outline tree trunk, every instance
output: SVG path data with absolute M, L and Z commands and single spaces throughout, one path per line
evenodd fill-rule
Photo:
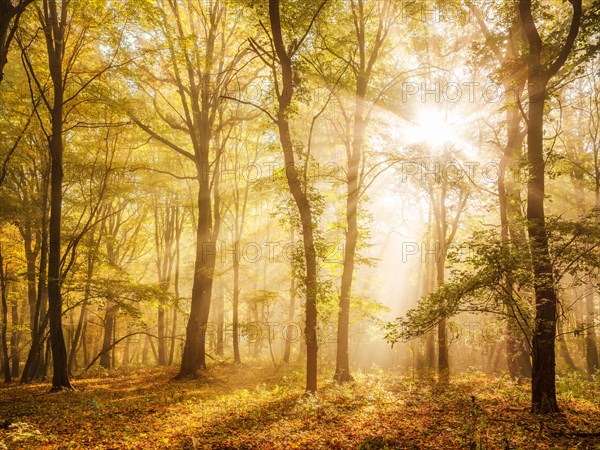
M 38 252 L 33 245 L 33 235 L 31 225 L 28 220 L 21 234 L 23 238 L 25 254 L 27 261 L 27 293 L 29 308 L 31 339 L 34 340 L 34 335 L 37 327 L 36 320 L 37 295 L 36 290 L 36 263 Z
M 274 46 L 282 74 L 281 91 L 278 95 L 278 110 L 276 120 L 281 144 L 284 156 L 286 177 L 290 191 L 293 197 L 300 216 L 306 269 L 305 277 L 306 301 L 305 307 L 306 311 L 305 329 L 306 347 L 306 391 L 310 393 L 317 392 L 317 359 L 318 353 L 317 330 L 317 257 L 314 239 L 314 231 L 313 214 L 308 196 L 302 189 L 300 178 L 296 166 L 294 149 L 288 119 L 294 91 L 294 81 L 292 61 L 287 52 L 283 39 L 279 6 L 279 0 L 269 0 L 269 16 Z
M 110 350 L 112 347 L 113 334 L 116 320 L 116 306 L 113 301 L 106 299 L 106 307 L 103 330 L 103 343 L 101 348 L 100 365 L 107 370 L 112 368 L 111 354 Z
M 532 411 L 539 413 L 551 413 L 559 410 L 556 398 L 555 375 L 555 350 L 557 307 L 557 296 L 552 264 L 549 252 L 544 209 L 545 181 L 545 167 L 543 139 L 544 109 L 548 82 L 565 63 L 573 47 L 578 34 L 582 15 L 582 0 L 571 0 L 573 14 L 568 34 L 556 59 L 547 68 L 542 64 L 542 56 L 545 46 L 536 27 L 532 11 L 532 0 L 519 0 L 519 15 L 524 34 L 529 44 L 529 52 L 527 60 L 528 95 L 529 101 L 527 143 L 527 152 L 529 167 L 529 174 L 527 198 L 527 224 L 534 279 L 535 303 L 535 317 L 532 340 Z
M 570 370 L 575 371 L 577 370 L 577 368 L 570 353 L 565 336 L 562 331 L 563 331 L 562 320 L 557 321 L 559 347 L 560 353 L 564 360 Z
M 158 365 L 166 365 L 167 360 L 166 357 L 166 345 L 165 332 L 166 326 L 165 322 L 166 316 L 166 306 L 164 301 L 162 298 L 159 300 L 158 315 L 158 362 L 157 360 Z M 166 292 L 166 288 L 165 290 L 162 292 Z
M 449 377 L 449 358 L 447 336 L 447 330 L 446 319 L 441 319 L 437 326 L 438 348 L 438 361 L 437 368 L 439 381 L 444 382 L 448 381 Z M 446 251 L 444 243 L 445 238 L 438 233 L 438 237 L 436 240 L 439 246 L 439 250 L 436 255 L 436 275 L 437 289 L 443 286 L 445 282 L 445 258 Z M 442 208 L 446 208 L 444 207 L 442 198 Z M 440 227 L 436 227 L 438 230 Z
M 4 258 L 2 252 L 3 248 L 0 248 L 0 295 L 2 311 L 2 324 L 0 333 L 0 337 L 2 349 L 4 378 L 5 382 L 8 383 L 12 381 L 11 377 L 10 360 L 7 340 L 8 318 L 8 281 L 7 277 L 8 275 L 4 265 Z
M 522 134 L 520 128 L 521 114 L 515 105 L 506 104 L 507 128 L 507 142 L 500 163 L 500 171 L 498 179 L 498 189 L 502 245 L 505 251 L 510 251 L 511 245 L 511 233 L 513 238 L 513 245 L 521 245 L 523 240 L 521 231 L 516 229 L 521 216 L 518 199 L 518 189 L 510 178 L 511 172 L 515 167 L 515 154 L 519 154 L 522 143 Z M 507 273 L 505 277 L 505 309 L 509 317 L 506 323 L 505 332 L 507 365 L 510 376 L 514 379 L 531 376 L 531 366 L 529 352 L 524 344 L 527 337 L 522 335 L 523 331 L 519 326 L 519 321 L 524 319 L 516 316 L 514 304 L 515 300 L 512 294 L 515 289 L 511 273 Z M 515 104 L 520 94 L 521 88 L 520 85 L 515 93 Z M 506 92 L 510 92 L 510 84 L 506 84 Z
M 232 316 L 232 337 L 234 360 L 235 363 L 241 363 L 241 359 L 239 347 L 239 300 L 240 296 L 239 277 L 240 267 L 237 249 L 234 253 L 233 270 L 233 302 L 232 309 L 233 307 Z M 239 246 L 238 241 L 234 245 Z
M 209 187 L 210 174 L 209 172 L 208 155 L 209 141 L 206 135 L 201 158 L 206 162 L 197 164 L 199 186 L 198 199 L 198 220 L 196 240 L 196 257 L 193 281 L 191 310 L 186 330 L 186 341 L 184 347 L 180 371 L 176 378 L 197 377 L 199 370 L 206 368 L 206 334 L 209 316 L 216 252 L 216 246 L 212 233 L 212 208 Z
M 176 244 L 175 272 L 174 277 L 174 287 L 175 301 L 172 310 L 172 329 L 171 333 L 169 357 L 168 361 L 169 365 L 172 365 L 174 361 L 176 342 L 177 325 L 179 302 L 179 277 L 180 255 L 180 240 L 181 228 L 179 228 L 177 233 Z
M 291 280 L 290 283 L 290 300 L 288 310 L 288 324 L 286 332 L 284 353 L 283 360 L 284 364 L 289 364 L 291 352 L 291 345 L 294 338 L 294 332 L 292 327 L 295 315 L 296 301 L 296 293 L 295 278 L 292 267 L 292 272 L 290 275 Z M 292 238 L 291 242 L 295 241 L 294 240 L 292 232 Z
M 52 392 L 67 389 L 73 389 L 69 380 L 66 349 L 62 326 L 61 261 L 61 228 L 63 193 L 63 108 L 64 104 L 63 63 L 65 39 L 64 33 L 67 17 L 66 9 L 67 5 L 66 1 L 62 0 L 60 13 L 56 3 L 51 2 L 44 12 L 43 24 L 48 50 L 48 57 L 54 95 L 52 108 L 50 112 L 52 126 L 49 147 L 51 159 L 49 245 L 48 270 L 48 308 L 53 368 Z
M 339 300 L 339 308 L 337 334 L 336 368 L 334 378 L 338 383 L 351 382 L 353 378 L 350 373 L 349 362 L 349 322 L 352 284 L 354 272 L 356 248 L 358 239 L 358 217 L 359 185 L 358 174 L 362 151 L 362 145 L 364 126 L 362 107 L 364 100 L 364 93 L 357 100 L 357 106 L 355 114 L 355 133 L 353 149 L 348 166 L 346 217 L 347 226 L 344 253 L 344 260 L 341 281 L 341 288 Z
M 46 169 L 42 187 L 42 200 L 41 204 L 42 216 L 40 230 L 41 238 L 38 276 L 35 309 L 33 318 L 30 320 L 32 327 L 32 341 L 26 362 L 21 377 L 21 383 L 25 383 L 30 382 L 39 374 L 39 370 L 42 365 L 43 357 L 44 339 L 47 323 L 46 309 L 48 300 L 47 295 L 47 273 L 48 251 L 48 204 L 49 182 L 49 171 Z
M 530 169 L 528 186 L 527 207 L 528 230 L 534 277 L 535 303 L 535 320 L 532 341 L 533 362 L 532 369 L 532 409 L 536 412 L 545 413 L 558 411 L 555 383 L 555 352 L 557 301 L 553 272 L 549 253 L 544 211 L 545 175 L 545 166 L 543 150 L 543 118 L 546 90 L 541 88 L 547 84 L 541 77 L 530 76 L 530 84 L 535 87 L 535 92 L 530 93 L 529 114 L 529 125 L 527 138 L 528 152 L 528 160 Z
M 5 1 L 0 2 L 0 82 L 2 82 L 4 75 L 4 69 L 9 59 L 7 59 L 10 45 L 16 33 L 21 15 L 25 9 L 34 0 L 22 0 L 16 3 L 12 1 L 5 0 Z
M 586 324 L 585 341 L 586 365 L 589 378 L 600 368 L 598 356 L 598 350 L 596 340 L 596 332 L 595 328 L 596 324 L 596 313 L 594 303 L 595 290 L 591 276 L 590 275 L 586 289 Z
M 18 311 L 18 305 L 16 301 L 11 305 L 11 322 L 12 326 L 10 342 L 12 366 L 11 370 L 11 374 L 13 378 L 18 378 L 19 374 L 20 364 L 20 352 L 19 348 L 20 334 L 20 327 Z
M 69 373 L 71 373 L 76 362 L 76 357 L 80 342 L 81 337 L 83 332 L 84 324 L 87 319 L 87 308 L 90 296 L 92 278 L 94 266 L 94 259 L 92 250 L 89 250 L 88 254 L 86 283 L 84 290 L 84 297 L 82 303 L 78 322 L 73 339 L 69 355 L 68 364 Z
M 217 328 L 216 331 L 216 347 L 215 351 L 217 355 L 222 357 L 224 353 L 224 294 L 222 285 L 223 284 L 219 282 L 217 286 L 216 292 L 215 305 L 215 316 Z

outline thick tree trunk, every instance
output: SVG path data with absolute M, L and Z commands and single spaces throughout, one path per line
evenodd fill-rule
M 533 360 L 532 373 L 532 411 L 543 413 L 558 411 L 555 383 L 555 350 L 557 307 L 557 299 L 551 261 L 549 252 L 544 210 L 545 176 L 545 166 L 543 150 L 543 124 L 546 80 L 532 75 L 529 80 L 535 90 L 530 93 L 529 114 L 529 125 L 527 138 L 529 170 L 527 205 L 528 230 L 534 277 L 535 309 L 536 313 L 532 341 Z
M 180 372 L 176 378 L 197 377 L 200 370 L 206 368 L 206 334 L 209 316 L 216 252 L 216 246 L 212 233 L 212 209 L 209 186 L 210 177 L 208 159 L 208 149 L 209 139 L 204 144 L 203 157 L 200 157 L 205 163 L 199 162 L 197 167 L 199 187 L 198 198 L 198 207 L 199 213 L 196 240 L 196 256 L 192 292 L 192 301 L 190 315 L 186 330 L 186 341 L 184 347 Z
M 68 365 L 65 342 L 63 334 L 62 324 L 61 263 L 61 230 L 63 169 L 62 158 L 63 147 L 62 124 L 62 89 L 60 94 L 55 100 L 55 106 L 52 116 L 52 136 L 50 142 L 50 149 L 52 161 L 51 166 L 51 198 L 49 236 L 49 263 L 48 280 L 50 339 L 52 352 L 53 370 L 52 391 L 57 391 L 65 389 L 72 389 L 68 374 Z M 57 88 L 55 79 L 55 97 L 57 94 Z M 60 77 L 61 70 L 57 67 L 58 72 Z
M 48 308 L 50 331 L 50 341 L 52 353 L 53 369 L 52 391 L 59 391 L 65 389 L 72 389 L 68 374 L 68 365 L 65 342 L 62 328 L 61 259 L 61 228 L 63 193 L 63 118 L 64 96 L 63 63 L 65 40 L 66 14 L 67 3 L 63 0 L 59 9 L 56 3 L 50 3 L 46 8 L 42 19 L 48 51 L 48 58 L 54 96 L 51 112 L 51 135 L 49 139 L 49 148 L 51 160 L 50 173 L 50 213 L 49 236 L 48 279 Z
M 549 251 L 544 209 L 545 177 L 544 142 L 543 138 L 544 110 L 547 86 L 549 81 L 565 63 L 572 50 L 579 31 L 582 14 L 582 0 L 571 0 L 573 14 L 568 34 L 556 58 L 547 68 L 542 61 L 542 55 L 546 49 L 536 26 L 532 11 L 532 0 L 519 0 L 518 8 L 521 25 L 529 45 L 527 64 L 528 95 L 529 101 L 527 143 L 527 152 L 529 167 L 529 174 L 527 198 L 527 224 L 534 279 L 535 303 L 535 322 L 533 327 L 532 346 L 532 412 L 551 413 L 559 410 L 556 398 L 555 373 L 555 350 L 557 307 L 557 296 L 552 264 Z

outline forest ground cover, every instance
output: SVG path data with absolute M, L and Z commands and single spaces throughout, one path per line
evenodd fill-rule
M 530 414 L 529 385 L 515 383 L 504 377 L 470 373 L 454 377 L 449 384 L 440 384 L 427 377 L 415 377 L 377 370 L 355 374 L 355 382 L 340 387 L 333 383 L 329 373 L 322 373 L 321 389 L 315 398 L 303 395 L 303 374 L 300 368 L 221 364 L 212 366 L 200 380 L 172 381 L 176 368 L 158 368 L 94 373 L 75 381 L 76 390 L 50 394 L 47 382 L 25 385 L 12 384 L 0 389 L 0 448 L 17 449 L 144 449 L 148 448 L 223 449 L 279 449 L 296 448 L 325 449 L 358 448 L 363 449 L 404 448 L 535 449 L 600 448 L 600 383 L 588 381 L 577 375 L 559 378 L 561 414 L 543 417 Z

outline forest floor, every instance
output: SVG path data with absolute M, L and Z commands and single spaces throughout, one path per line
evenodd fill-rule
M 513 383 L 506 379 L 476 374 L 458 375 L 448 384 L 438 384 L 428 379 L 414 379 L 380 371 L 356 374 L 354 383 L 339 387 L 323 375 L 318 397 L 303 396 L 303 372 L 298 369 L 225 364 L 212 367 L 201 380 L 172 381 L 176 368 L 139 369 L 98 374 L 74 381 L 77 390 L 50 394 L 48 384 L 9 385 L 0 389 L 0 448 L 45 449 L 147 449 L 173 448 L 194 449 L 427 449 L 600 449 L 600 386 L 573 375 L 559 380 L 561 414 L 550 417 L 533 416 L 529 411 L 528 386 Z

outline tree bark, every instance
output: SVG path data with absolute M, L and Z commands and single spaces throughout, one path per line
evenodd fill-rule
M 177 378 L 191 377 L 196 378 L 200 370 L 206 368 L 206 334 L 209 316 L 214 270 L 215 266 L 216 246 L 212 232 L 212 210 L 209 187 L 209 173 L 208 148 L 209 140 L 206 140 L 200 156 L 202 160 L 197 164 L 199 189 L 198 196 L 198 204 L 199 212 L 197 234 L 196 257 L 193 281 L 191 310 L 186 330 L 186 340 L 183 351 L 181 368 Z
M 529 124 L 527 140 L 530 177 L 528 184 L 527 207 L 528 230 L 534 277 L 535 301 L 535 320 L 532 341 L 533 362 L 532 369 L 532 409 L 536 412 L 545 413 L 558 411 L 555 386 L 555 350 L 557 307 L 557 299 L 553 272 L 549 252 L 544 209 L 544 187 L 545 167 L 543 151 L 543 112 L 546 92 L 545 87 L 545 79 L 542 87 L 542 78 L 533 74 L 530 79 L 539 91 L 530 95 L 529 114 Z

